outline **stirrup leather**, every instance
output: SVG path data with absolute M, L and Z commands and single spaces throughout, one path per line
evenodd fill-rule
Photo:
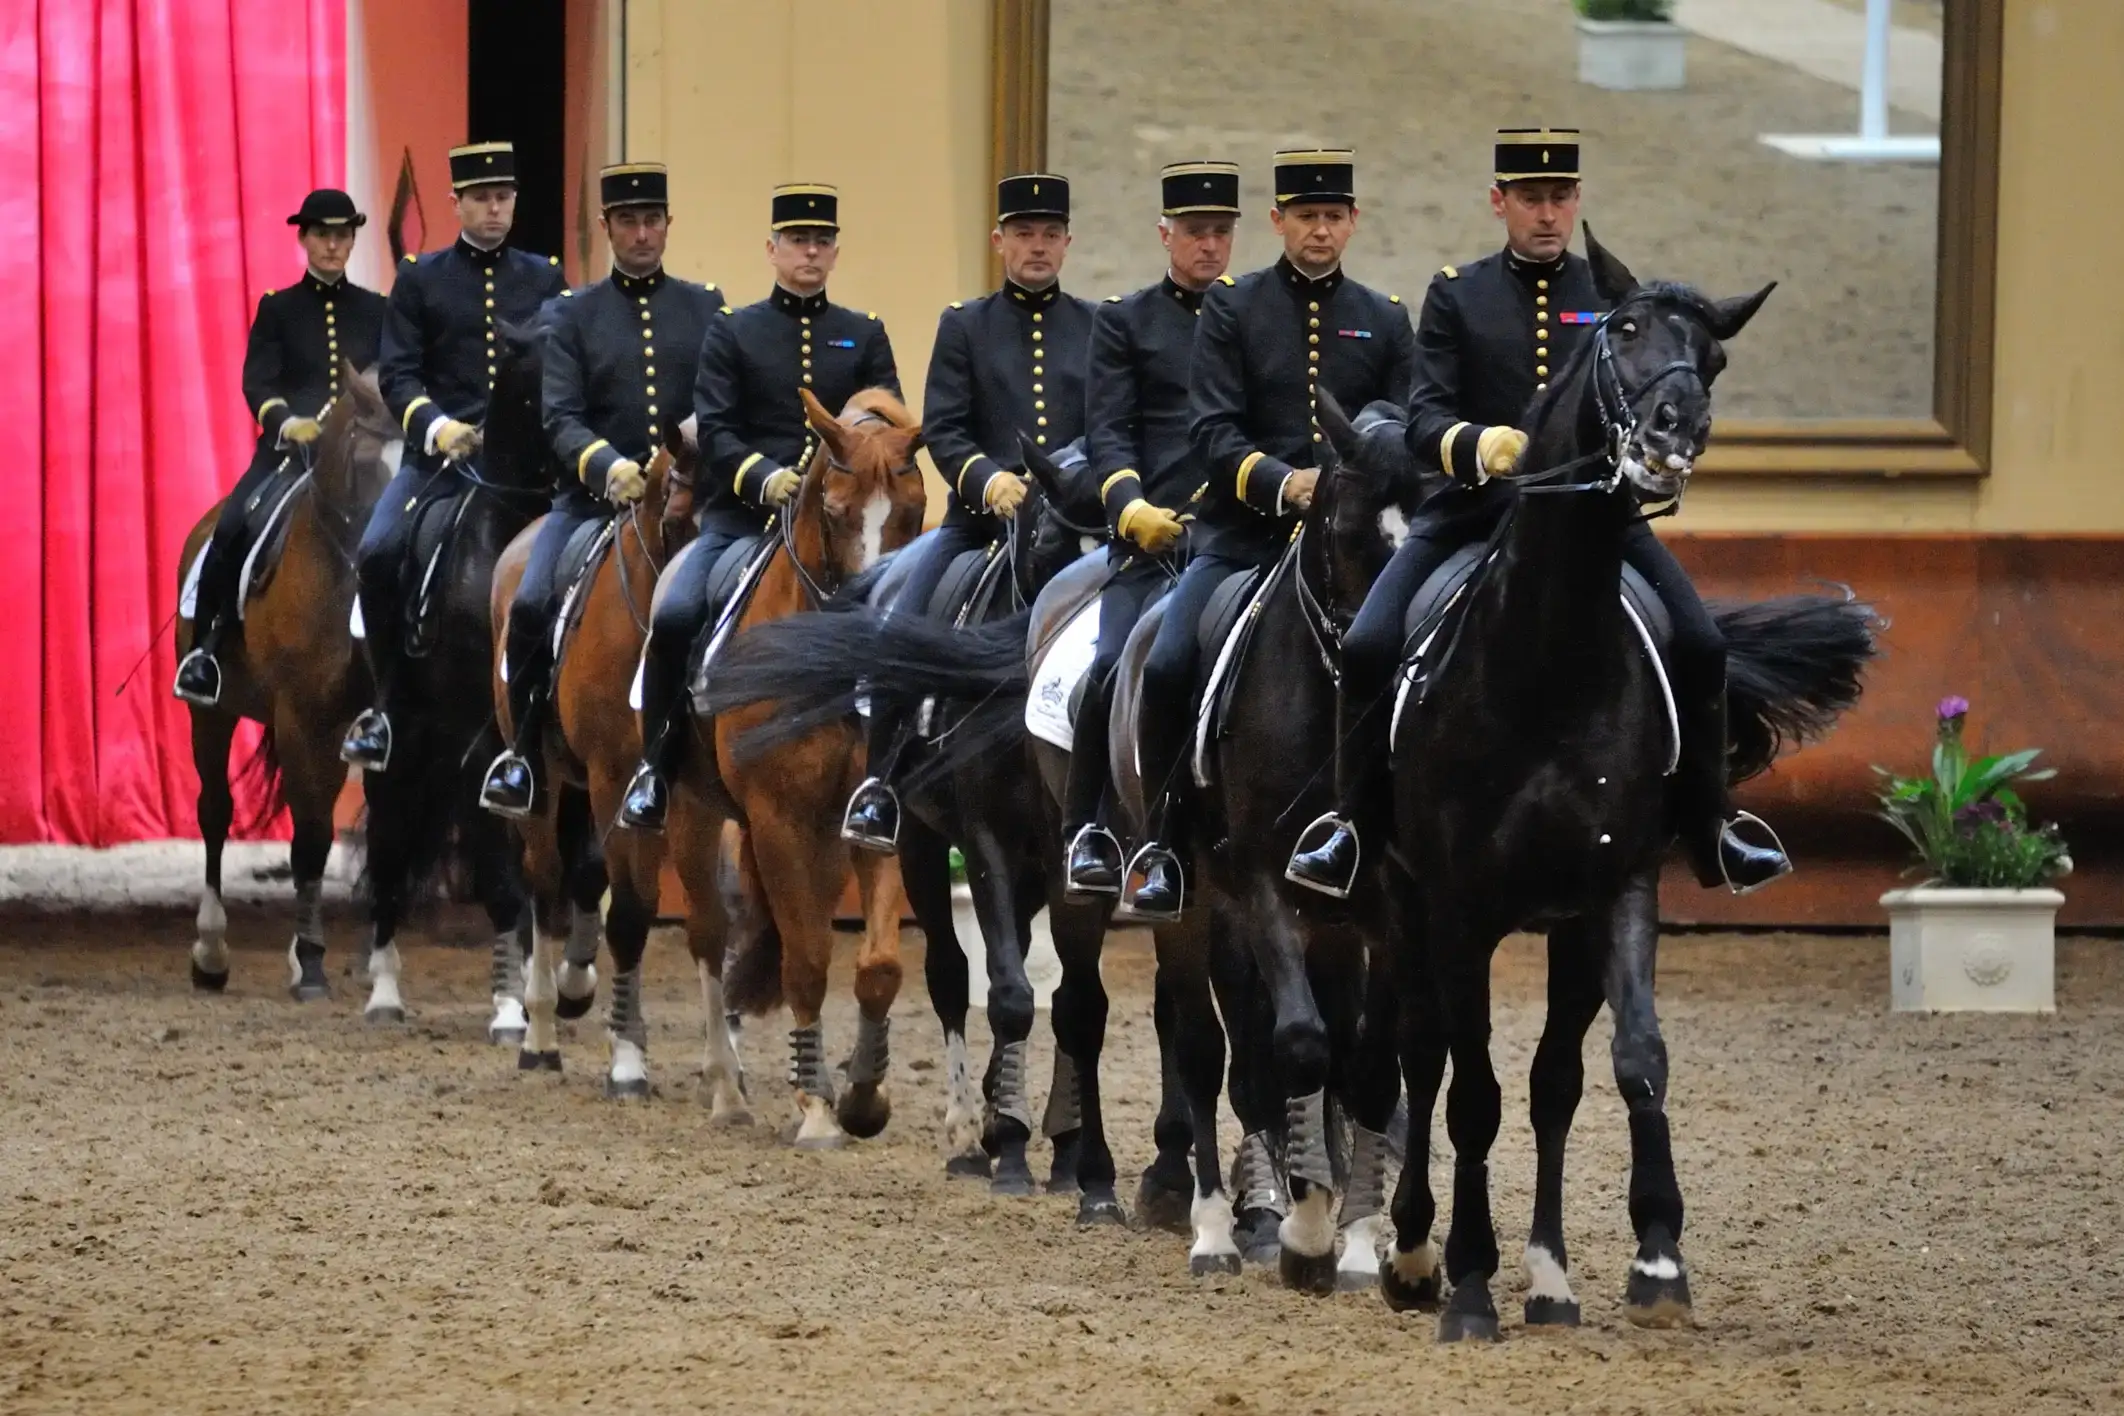
M 1318 815 L 1301 830 L 1286 866 L 1284 877 L 1293 883 L 1336 899 L 1347 899 L 1361 870 L 1363 854 L 1361 837 L 1354 822 L 1334 810 Z M 1350 884 L 1336 887 L 1305 878 L 1295 872 L 1296 857 L 1324 846 L 1339 826 L 1348 832 L 1355 852 L 1350 868 Z
M 1112 917 L 1116 922 L 1172 922 L 1184 912 L 1187 893 L 1185 868 L 1175 851 L 1148 841 L 1130 857 L 1123 871 L 1119 904 Z M 1135 905 L 1136 892 L 1129 889 L 1128 882 L 1140 872 L 1148 876 L 1147 860 L 1156 855 L 1169 856 L 1180 879 L 1181 908 L 1172 914 L 1147 914 L 1139 912 Z
M 1765 880 L 1753 885 L 1741 886 L 1734 883 L 1726 866 L 1723 849 L 1716 850 L 1721 875 L 1729 891 L 1736 896 L 1745 896 L 1766 887 L 1777 879 L 1794 871 L 1790 856 L 1773 827 L 1754 813 L 1737 809 L 1732 818 L 1721 823 L 1719 835 L 1722 839 L 1727 830 L 1744 823 L 1750 823 L 1761 828 L 1769 837 L 1771 846 L 1784 861 L 1783 868 Z

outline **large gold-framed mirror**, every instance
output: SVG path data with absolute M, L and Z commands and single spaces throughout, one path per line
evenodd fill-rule
M 1807 161 L 1762 142 L 1762 134 L 1851 126 L 1861 99 L 1797 62 L 1691 37 L 1688 80 L 1674 92 L 1615 92 L 1579 82 L 1576 19 L 1568 0 L 1331 0 L 1305 7 L 1282 0 L 995 0 L 993 157 L 996 174 L 1039 167 L 1068 174 L 1076 191 L 1071 283 L 1093 297 L 1135 288 L 1158 274 L 1154 196 L 1159 165 L 1196 156 L 1240 162 L 1247 207 L 1235 269 L 1272 259 L 1265 214 L 1270 152 L 1289 143 L 1355 146 L 1363 223 L 1350 257 L 1353 272 L 1417 305 L 1433 271 L 1498 245 L 1486 198 L 1491 130 L 1509 124 L 1578 126 L 1585 131 L 1585 218 L 1642 276 L 1686 278 L 1724 295 L 1777 278 L 1781 288 L 1733 352 L 1706 474 L 1974 477 L 1988 470 L 2002 0 L 1895 0 L 1896 33 L 1937 68 L 1935 125 L 1919 100 L 1893 111 L 1899 132 L 1938 132 L 1939 163 Z M 1868 0 L 1800 0 L 1861 23 Z

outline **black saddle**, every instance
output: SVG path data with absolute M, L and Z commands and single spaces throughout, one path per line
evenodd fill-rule
M 1477 542 L 1457 548 L 1423 583 L 1411 601 L 1404 619 L 1404 664 L 1412 666 L 1418 699 L 1444 672 L 1460 621 L 1494 549 L 1490 542 Z M 1673 638 L 1671 615 L 1648 581 L 1628 563 L 1622 564 L 1619 591 L 1662 653 Z
M 248 599 L 269 585 L 285 549 L 291 522 L 289 511 L 295 495 L 309 476 L 291 456 L 282 460 L 271 474 L 259 482 L 243 505 L 241 528 L 229 551 L 248 572 L 239 589 L 237 613 L 241 619 Z
M 1245 616 L 1245 611 L 1263 587 L 1264 575 L 1282 572 L 1281 564 L 1272 571 L 1251 569 L 1228 576 L 1210 595 L 1198 624 L 1198 688 L 1192 704 L 1197 717 L 1196 753 L 1198 785 L 1207 785 L 1208 745 L 1223 736 L 1258 616 Z
M 553 619 L 551 646 L 556 680 L 564 647 L 583 614 L 591 584 L 613 542 L 620 524 L 619 516 L 585 520 L 571 532 L 556 563 L 552 585 L 558 600 L 558 610 Z
M 979 622 L 993 606 L 998 591 L 1004 583 L 1009 560 L 1006 541 L 999 539 L 985 547 L 961 552 L 950 563 L 932 595 L 928 610 L 932 618 L 948 620 L 959 626 Z
M 418 658 L 431 648 L 430 636 L 435 610 L 448 591 L 446 569 L 471 502 L 471 488 L 462 487 L 455 478 L 432 477 L 416 495 L 415 504 L 406 514 L 413 530 L 406 540 L 408 557 L 400 575 L 412 591 L 403 598 L 406 620 L 406 653 Z
M 689 653 L 689 680 L 697 697 L 704 690 L 707 670 L 721 644 L 728 640 L 751 597 L 762 572 L 779 548 L 779 539 L 762 532 L 733 541 L 717 555 L 704 584 L 702 627 Z

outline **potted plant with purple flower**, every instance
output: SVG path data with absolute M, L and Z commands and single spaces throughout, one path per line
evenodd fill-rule
M 1962 736 L 1971 706 L 1966 698 L 1951 695 L 1938 704 L 1929 775 L 1905 777 L 1879 767 L 1881 815 L 1909 841 L 1925 879 L 1917 886 L 1890 891 L 1881 898 L 1891 917 L 1892 1006 L 1897 1010 L 2051 1011 L 2054 1007 L 2054 921 L 2064 897 L 2053 885 L 2072 870 L 2067 847 L 2053 823 L 2032 824 L 2016 785 L 2054 777 L 2054 770 L 2034 768 L 2040 749 L 1972 757 Z

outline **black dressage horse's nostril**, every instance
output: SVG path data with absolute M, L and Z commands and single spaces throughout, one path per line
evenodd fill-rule
M 1673 430 L 1678 425 L 1678 411 L 1672 403 L 1661 402 L 1656 411 L 1655 424 L 1656 430 L 1664 432 Z

